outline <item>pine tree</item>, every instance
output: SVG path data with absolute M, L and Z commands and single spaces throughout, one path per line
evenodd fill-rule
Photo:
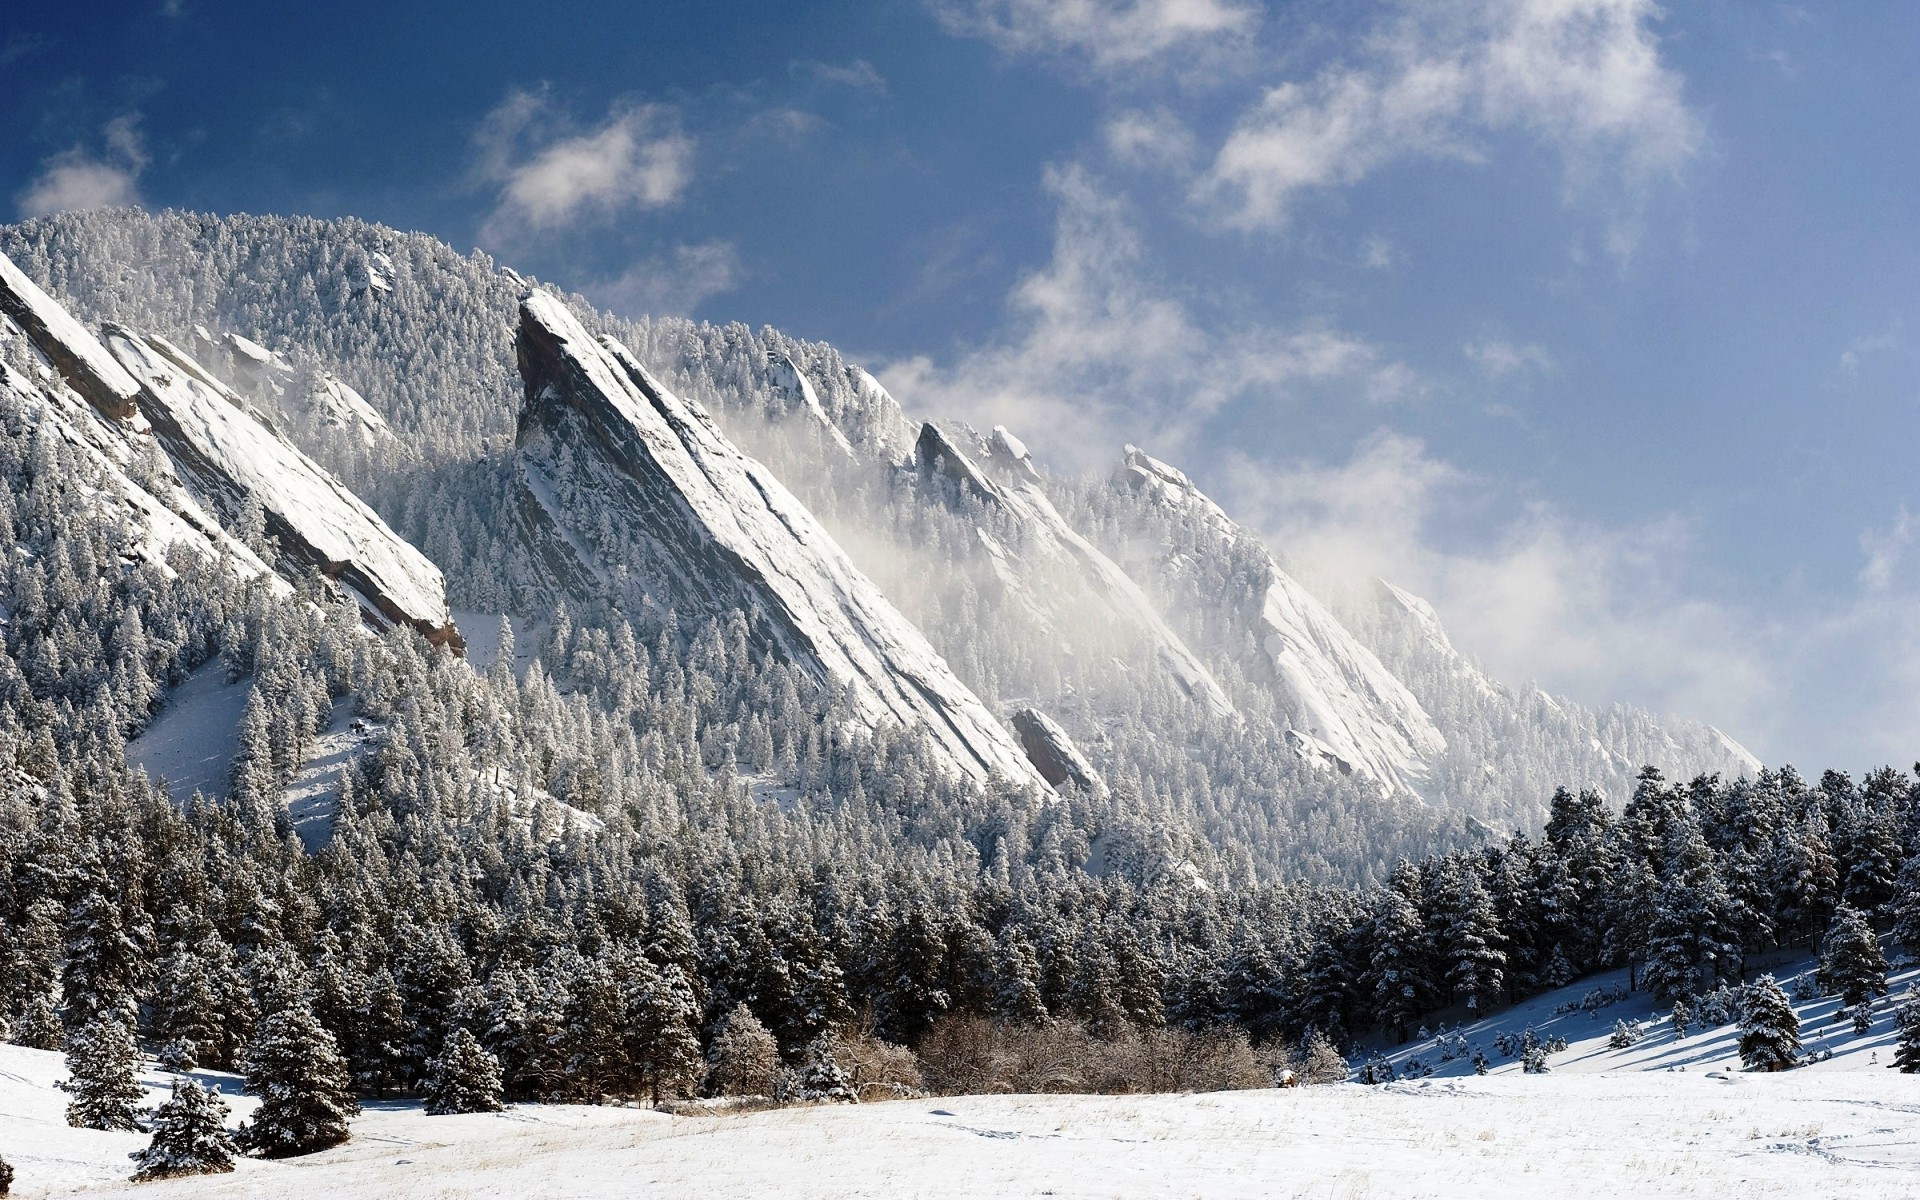
M 1418 911 L 1404 895 L 1390 887 L 1378 893 L 1370 934 L 1373 948 L 1370 971 L 1375 1019 L 1393 1030 L 1397 1041 L 1405 1042 L 1410 1024 L 1420 1016 L 1431 989 L 1425 977 L 1424 932 Z
M 1824 941 L 1817 979 L 1822 989 L 1841 998 L 1843 1005 L 1858 1006 L 1887 994 L 1887 965 L 1876 934 L 1861 911 L 1843 903 L 1837 909 Z
M 152 1140 L 147 1148 L 130 1155 L 140 1165 L 132 1179 L 143 1181 L 190 1175 L 231 1172 L 236 1145 L 224 1126 L 229 1109 L 218 1092 L 204 1088 L 192 1079 L 175 1079 L 170 1098 L 157 1107 L 151 1120 Z
M 1790 999 L 1770 974 L 1747 986 L 1743 994 L 1741 1033 L 1738 1045 L 1741 1059 L 1750 1071 L 1778 1071 L 1795 1065 L 1801 1047 L 1799 1022 Z
M 1893 1062 L 1889 1066 L 1904 1073 L 1920 1073 L 1920 995 L 1910 988 L 1901 1005 L 1896 1009 L 1895 1018 L 1899 1034 Z
M 1676 1040 L 1686 1038 L 1694 1020 L 1692 1011 L 1683 1000 L 1676 1000 L 1669 1018 L 1669 1022 Z
M 0 1157 L 0 1200 L 4 1200 L 9 1195 L 15 1176 L 14 1168 L 2 1157 Z
M 243 1148 L 262 1158 L 280 1158 L 312 1153 L 345 1142 L 350 1135 L 348 1120 L 360 1110 L 350 1091 L 350 1074 L 331 1034 L 314 1017 L 304 1000 L 263 1018 L 247 1055 L 247 1091 L 263 1100 L 250 1123 L 241 1129 L 236 1139 Z
M 705 1091 L 712 1096 L 771 1096 L 774 1092 L 779 1069 L 778 1047 L 772 1035 L 744 1004 L 737 1004 L 723 1020 L 710 1049 L 705 1079 Z
M 1447 915 L 1443 932 L 1448 982 L 1456 995 L 1463 996 L 1469 1012 L 1478 1015 L 1484 1001 L 1496 999 L 1502 986 L 1508 957 L 1502 947 L 1504 941 L 1489 894 L 1471 864 L 1458 868 L 1444 887 Z
M 472 1033 L 463 1027 L 456 1027 L 442 1051 L 430 1064 L 425 1104 L 426 1114 L 433 1115 L 501 1111 L 503 1107 L 501 1073 L 498 1059 L 482 1047 Z
M 809 1100 L 852 1103 L 857 1101 L 850 1079 L 836 1057 L 837 1039 L 833 1034 L 823 1034 L 807 1045 L 799 1074 L 798 1087 L 801 1098 Z
M 100 1130 L 133 1131 L 139 1129 L 136 1111 L 145 1095 L 137 1080 L 139 1057 L 132 1031 L 125 1021 L 111 1012 L 102 1012 L 69 1039 L 65 1057 L 71 1077 L 58 1085 L 73 1097 L 65 1113 L 70 1126 Z

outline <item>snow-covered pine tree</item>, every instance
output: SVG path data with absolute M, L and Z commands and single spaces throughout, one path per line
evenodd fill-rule
M 736 1004 L 723 1020 L 713 1039 L 707 1061 L 704 1090 L 710 1096 L 772 1096 L 780 1067 L 778 1047 L 772 1035 L 745 1004 Z
M 1874 931 L 1863 912 L 1847 904 L 1837 907 L 1823 944 L 1817 979 L 1822 989 L 1841 998 L 1843 1005 L 1857 1006 L 1887 994 L 1887 964 Z
M 1799 1022 L 1787 993 L 1779 985 L 1769 973 L 1743 989 L 1741 1033 L 1738 1044 L 1740 1057 L 1750 1071 L 1778 1071 L 1795 1065 L 1801 1048 Z
M 482 1047 L 472 1033 L 464 1027 L 456 1027 L 446 1040 L 443 1051 L 430 1062 L 425 1102 L 425 1113 L 432 1115 L 501 1111 L 503 1107 L 501 1073 L 498 1059 Z
M 192 1079 L 175 1079 L 170 1097 L 155 1110 L 150 1123 L 152 1138 L 149 1146 L 130 1155 L 140 1165 L 132 1179 L 142 1181 L 233 1171 L 236 1145 L 225 1127 L 228 1107 L 218 1092 L 205 1088 Z
M 249 1152 L 263 1158 L 283 1158 L 315 1152 L 345 1142 L 350 1135 L 348 1120 L 360 1110 L 351 1093 L 348 1066 L 338 1052 L 333 1036 L 319 1023 L 303 999 L 262 1020 L 247 1054 L 247 1091 L 263 1100 L 252 1121 L 240 1130 L 236 1141 Z
M 1676 1039 L 1686 1038 L 1694 1021 L 1693 1012 L 1683 1000 L 1676 1000 L 1669 1016 L 1669 1023 Z
M 1893 1060 L 1889 1066 L 1904 1073 L 1920 1073 L 1920 994 L 1910 989 L 1894 1014 L 1899 1034 Z
M 73 1097 L 66 1110 L 68 1124 L 75 1127 L 102 1130 L 133 1131 L 139 1129 L 137 1110 L 145 1095 L 137 1081 L 139 1054 L 130 1025 L 112 1010 L 103 1010 L 69 1038 L 65 1057 L 71 1076 L 58 1085 Z
M 851 1103 L 858 1101 L 849 1076 L 836 1057 L 836 1037 L 830 1033 L 820 1035 L 806 1047 L 797 1082 L 799 1097 L 806 1100 Z
M 0 1157 L 0 1200 L 4 1200 L 9 1195 L 15 1176 L 14 1168 L 2 1157 Z

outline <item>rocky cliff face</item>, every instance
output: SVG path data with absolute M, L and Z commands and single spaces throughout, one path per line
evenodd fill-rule
M 258 504 L 265 526 L 279 548 L 285 575 L 313 568 L 350 590 L 375 621 L 412 624 L 435 643 L 462 646 L 447 604 L 440 570 L 289 441 L 249 404 L 169 341 L 110 324 L 104 344 L 0 255 L 0 308 L 100 419 L 89 422 L 67 413 L 67 425 L 108 460 L 135 458 L 147 438 L 160 449 L 184 495 L 144 505 L 129 492 L 129 502 L 149 510 L 149 528 L 167 512 L 211 542 L 224 541 L 250 505 Z
M 1004 540 L 983 527 L 977 531 L 991 570 L 1030 613 L 1050 626 L 1058 642 L 1072 644 L 1087 621 L 1125 629 L 1152 648 L 1160 664 L 1173 675 L 1187 695 L 1217 717 L 1233 718 L 1234 706 L 1205 665 L 1168 624 L 1136 582 L 1121 567 L 1068 524 L 1045 493 L 1040 474 L 1024 444 L 1001 426 L 988 439 L 973 442 L 978 461 L 937 425 L 927 423 L 916 442 L 916 464 L 925 477 L 940 480 L 956 499 L 964 497 L 997 514 L 1011 530 Z
M 827 685 L 843 687 L 862 718 L 925 730 L 951 768 L 968 778 L 1045 785 L 1014 739 L 781 483 L 724 437 L 703 408 L 664 389 L 617 341 L 593 339 L 561 302 L 538 290 L 524 299 L 516 350 L 527 397 L 516 436 L 525 484 L 520 510 L 540 555 L 570 587 L 631 603 L 641 593 L 687 619 L 742 610 L 756 638 Z
M 1387 789 L 1420 792 L 1434 760 L 1446 750 L 1446 741 L 1413 694 L 1266 550 L 1240 528 L 1183 473 L 1131 446 L 1114 477 L 1114 484 L 1195 516 L 1221 544 L 1240 543 L 1256 549 L 1263 569 L 1256 607 L 1237 615 L 1259 657 L 1246 665 L 1250 675 L 1265 678 L 1279 691 L 1298 731 L 1310 737 L 1291 740 L 1301 757 L 1372 778 Z

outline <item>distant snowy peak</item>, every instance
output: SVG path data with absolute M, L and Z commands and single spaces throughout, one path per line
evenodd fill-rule
M 807 509 L 767 469 L 728 442 L 703 407 L 668 392 L 618 341 L 592 339 L 564 303 L 535 290 L 523 299 L 517 353 L 526 393 L 517 436 L 526 488 L 521 504 L 534 550 L 577 588 L 617 589 L 630 577 L 657 602 L 689 618 L 744 610 L 757 639 L 822 681 L 844 687 L 864 720 L 888 720 L 926 732 L 952 771 L 983 783 L 997 776 L 1022 786 L 1046 786 L 1011 734 L 957 678 L 920 633 L 853 564 Z
M 1343 770 L 1366 775 L 1388 790 L 1421 791 L 1435 759 L 1446 751 L 1446 741 L 1413 694 L 1261 545 L 1236 524 L 1182 472 L 1130 445 L 1113 479 L 1115 485 L 1197 518 L 1224 543 L 1247 543 L 1258 549 L 1264 578 L 1257 609 L 1242 615 L 1267 675 L 1278 685 L 1301 732 L 1312 736 L 1293 743 L 1296 754 L 1343 764 Z
M 770 368 L 774 387 L 813 424 L 832 445 L 850 458 L 853 454 L 853 448 L 846 436 L 832 420 L 823 406 L 813 385 L 792 358 L 782 353 L 775 353 Z
M 115 358 L 141 385 L 140 406 L 165 450 L 197 493 L 232 522 L 254 501 L 260 505 L 268 532 L 291 559 L 349 587 L 382 621 L 414 625 L 435 644 L 464 645 L 446 603 L 444 578 L 438 567 L 394 532 L 369 507 L 283 437 L 257 410 L 168 340 L 110 324 L 106 341 Z
M 1020 535 L 1017 547 L 1003 547 L 985 528 L 979 531 L 997 576 L 1014 588 L 1029 609 L 1052 620 L 1065 632 L 1087 614 L 1071 585 L 1100 605 L 1109 618 L 1142 634 L 1188 695 L 1220 718 L 1237 716 L 1232 703 L 1206 666 L 1162 617 L 1143 590 L 1117 563 L 1070 526 L 1049 498 L 1025 445 L 1002 425 L 986 440 L 967 437 L 981 457 L 979 463 L 939 426 L 927 422 L 916 443 L 916 461 L 924 476 L 945 480 L 952 488 L 1012 521 Z

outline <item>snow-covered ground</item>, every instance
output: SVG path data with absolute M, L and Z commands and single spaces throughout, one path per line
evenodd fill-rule
M 137 1185 L 124 1182 L 143 1136 L 74 1130 L 64 1125 L 63 1060 L 58 1054 L 0 1045 L 0 1151 L 20 1172 L 14 1195 L 450 1197 L 897 1197 L 920 1196 L 1514 1197 L 1657 1196 L 1905 1197 L 1920 1194 L 1920 1078 L 1891 1071 L 1892 1021 L 1884 1011 L 1867 1037 L 1832 1019 L 1834 1000 L 1797 1002 L 1807 1049 L 1833 1056 L 1780 1075 L 1740 1071 L 1730 1025 L 1675 1036 L 1642 994 L 1589 1012 L 1554 1012 L 1625 978 L 1604 975 L 1538 998 L 1456 1032 L 1495 1061 L 1489 1076 L 1475 1077 L 1469 1057 L 1440 1064 L 1441 1035 L 1398 1048 L 1390 1057 L 1400 1066 L 1418 1057 L 1437 1072 L 1379 1087 L 1352 1085 L 1194 1095 L 955 1097 L 685 1117 L 629 1108 L 523 1105 L 501 1114 L 428 1118 L 415 1103 L 369 1104 L 349 1144 L 306 1159 L 241 1163 L 233 1175 Z M 1569 1041 L 1545 1075 L 1527 1075 L 1493 1048 L 1496 1037 L 1528 1028 Z M 1616 1020 L 1655 1019 L 1639 1042 L 1626 1050 L 1607 1046 Z M 199 1073 L 226 1093 L 237 1125 L 254 1107 L 232 1077 Z M 1784 986 L 1811 963 L 1801 958 L 1774 967 Z M 1920 973 L 1909 964 L 1891 978 L 1896 998 Z M 157 1103 L 169 1077 L 151 1069 L 144 1080 Z
M 317 1156 L 276 1163 L 242 1161 L 236 1174 L 139 1185 L 124 1183 L 139 1136 L 70 1130 L 62 1123 L 59 1055 L 0 1046 L 0 1146 L 19 1171 L 15 1195 L 465 1197 L 1213 1196 L 1229 1197 L 1908 1196 L 1920 1175 L 1920 1086 L 1893 1071 L 1796 1072 L 1764 1077 L 1720 1072 L 1516 1075 L 1252 1092 L 1128 1097 L 1036 1096 L 967 1097 L 783 1110 L 738 1116 L 676 1117 L 633 1109 L 521 1106 L 497 1115 L 426 1117 L 414 1105 L 373 1105 L 356 1123 L 353 1142 Z M 251 1102 L 230 1096 L 239 1117 Z
M 155 780 L 164 778 L 174 799 L 183 802 L 197 790 L 217 799 L 227 796 L 240 725 L 251 688 L 251 678 L 228 684 L 223 663 L 216 659 L 196 669 L 187 681 L 169 693 L 164 707 L 143 732 L 128 745 L 129 758 Z

